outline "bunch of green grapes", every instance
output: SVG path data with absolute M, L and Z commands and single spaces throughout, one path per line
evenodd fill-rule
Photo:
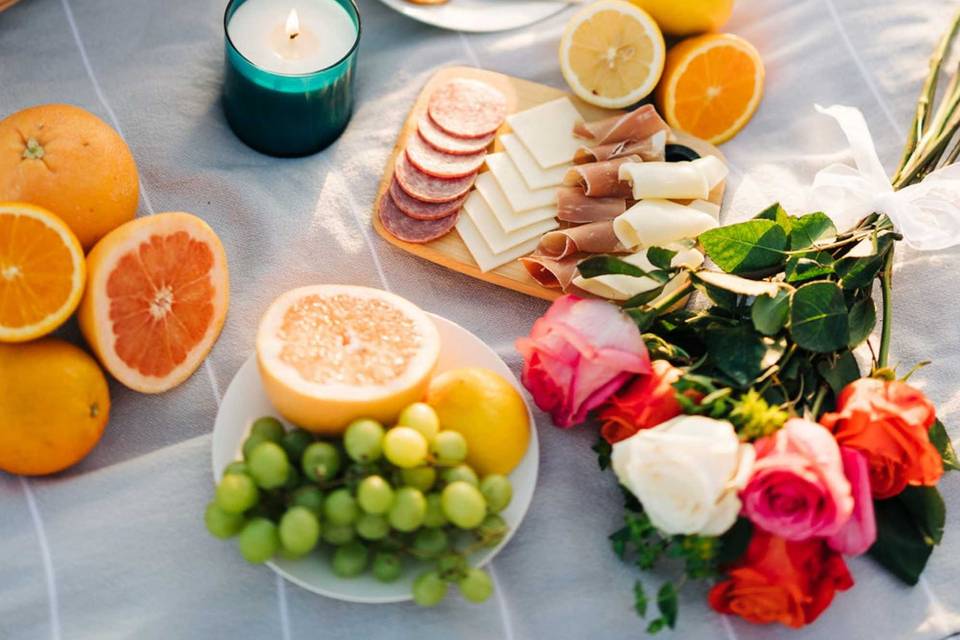
M 492 581 L 485 571 L 469 566 L 468 557 L 476 550 L 497 545 L 509 530 L 499 513 L 511 503 L 512 487 L 506 476 L 492 474 L 482 478 L 466 463 L 467 441 L 457 431 L 441 430 L 435 411 L 425 403 L 414 403 L 402 411 L 395 426 L 387 430 L 376 420 L 360 419 L 349 425 L 340 441 L 325 440 L 301 429 L 286 431 L 279 420 L 268 416 L 255 421 L 242 447 L 243 459 L 228 465 L 204 516 L 209 533 L 221 539 L 237 536 L 240 554 L 251 563 L 264 563 L 278 554 L 287 558 L 303 557 L 324 544 L 333 546 L 332 571 L 345 579 L 368 571 L 385 583 L 400 578 L 408 558 L 433 562 L 433 568 L 416 577 L 413 588 L 414 601 L 423 606 L 432 606 L 444 599 L 450 584 L 456 584 L 465 599 L 481 603 L 492 594 Z

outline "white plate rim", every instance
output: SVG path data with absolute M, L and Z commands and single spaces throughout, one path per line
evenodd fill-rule
M 455 322 L 432 313 L 426 312 L 439 325 L 446 325 L 450 330 L 464 334 L 477 341 L 482 347 L 499 365 L 500 373 L 519 392 L 527 411 L 530 430 L 530 440 L 527 450 L 518 467 L 526 463 L 531 465 L 529 489 L 522 492 L 526 499 L 517 503 L 519 507 L 515 523 L 511 523 L 507 533 L 498 545 L 483 552 L 483 557 L 473 566 L 481 567 L 491 562 L 510 541 L 522 523 L 529 509 L 536 486 L 539 472 L 539 443 L 535 420 L 528 400 L 519 381 L 500 356 L 493 349 L 474 334 Z M 284 579 L 310 592 L 341 601 L 366 604 L 385 604 L 412 601 L 412 595 L 398 596 L 355 596 L 329 590 L 306 581 L 280 567 L 273 560 L 264 564 Z M 256 353 L 251 353 L 237 371 L 227 388 L 220 403 L 211 436 L 211 465 L 214 484 L 218 481 L 226 464 L 218 464 L 216 439 L 226 429 L 224 411 L 232 396 L 231 389 L 242 377 L 251 375 L 251 371 L 259 377 L 256 360 Z M 514 491 L 515 499 L 520 492 Z M 470 366 L 467 362 L 459 366 Z
M 566 9 L 571 5 L 560 0 L 555 1 L 545 0 L 528 0 L 512 3 L 507 0 L 496 2 L 496 7 L 491 3 L 491 11 L 511 4 L 526 5 L 536 4 L 543 5 L 543 13 L 538 12 L 532 17 L 525 17 L 517 21 L 498 26 L 485 26 L 483 22 L 478 20 L 473 16 L 459 20 L 445 19 L 436 16 L 448 5 L 419 5 L 403 0 L 380 0 L 381 3 L 409 18 L 428 25 L 447 30 L 475 33 L 489 33 L 512 30 L 531 25 L 548 18 Z M 449 0 L 450 3 L 458 0 Z

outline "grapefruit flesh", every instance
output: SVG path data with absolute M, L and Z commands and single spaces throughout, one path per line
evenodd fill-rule
M 88 255 L 88 287 L 80 308 L 80 325 L 85 337 L 107 370 L 125 386 L 147 393 L 164 392 L 182 383 L 201 365 L 221 331 L 228 307 L 229 285 L 226 256 L 218 237 L 200 218 L 187 213 L 174 212 L 154 215 L 125 224 L 104 237 Z
M 353 419 L 368 417 L 387 423 L 393 421 L 405 406 L 422 398 L 439 356 L 440 339 L 436 328 L 429 316 L 407 300 L 388 292 L 364 287 L 341 285 L 317 285 L 292 290 L 280 296 L 268 309 L 259 327 L 257 339 L 258 364 L 266 393 L 275 407 L 285 418 L 302 427 L 319 433 L 340 434 Z

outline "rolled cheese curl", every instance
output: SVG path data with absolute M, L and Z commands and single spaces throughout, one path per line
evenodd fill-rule
M 708 200 L 711 190 L 726 178 L 729 169 L 715 156 L 706 156 L 693 161 L 683 162 L 627 162 L 620 165 L 618 178 L 631 184 L 633 198 L 637 200 L 654 198 L 659 199 L 675 199 Z
M 639 202 L 613 220 L 614 233 L 623 246 L 631 250 L 639 247 L 666 246 L 681 240 L 694 238 L 705 231 L 719 226 L 718 217 L 701 209 L 702 204 L 690 205 L 681 205 L 668 200 L 650 199 Z
M 623 301 L 644 292 L 652 290 L 660 286 L 660 282 L 648 277 L 638 277 L 619 274 L 609 274 L 587 279 L 578 274 L 572 280 L 573 285 L 583 290 L 606 299 Z M 669 248 L 678 252 L 671 261 L 671 265 L 675 267 L 685 266 L 691 268 L 696 268 L 703 264 L 704 255 L 696 249 L 675 245 Z M 647 259 L 647 250 L 645 249 L 632 255 L 622 258 L 626 262 L 649 272 L 658 269 Z M 675 291 L 677 287 L 676 281 L 684 274 L 678 274 L 664 286 L 664 293 Z

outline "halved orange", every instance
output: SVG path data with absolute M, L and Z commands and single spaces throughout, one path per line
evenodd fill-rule
M 663 76 L 656 92 L 657 104 L 662 115 L 672 127 L 716 144 L 727 141 L 742 129 L 757 110 L 762 97 L 765 72 L 759 53 L 749 42 L 734 34 L 708 34 L 682 41 L 668 52 Z
M 82 249 L 78 240 L 66 223 L 46 209 L 25 202 L 0 203 L 0 342 L 23 342 L 45 335 L 56 329 L 73 313 L 80 301 L 86 280 L 86 267 Z
M 200 366 L 220 334 L 228 308 L 229 284 L 226 254 L 218 237 L 202 219 L 188 213 L 172 212 L 140 218 L 122 225 L 102 238 L 88 255 L 88 285 L 79 310 L 80 326 L 83 334 L 102 364 L 116 379 L 129 388 L 146 393 L 164 392 L 182 383 Z

